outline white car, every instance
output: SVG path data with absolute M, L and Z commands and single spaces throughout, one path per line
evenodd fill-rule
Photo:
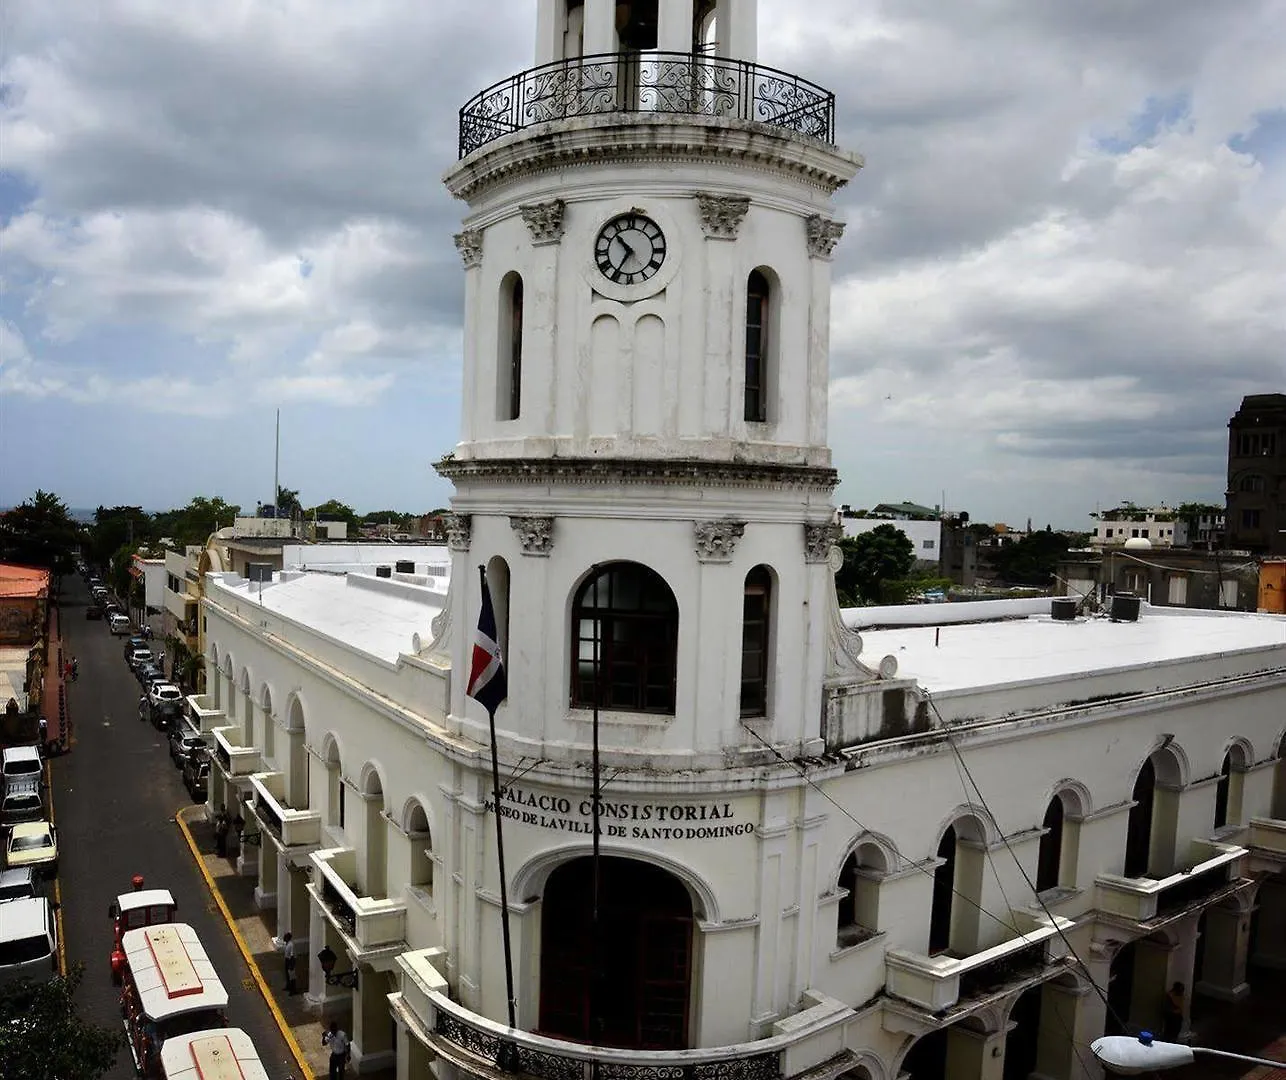
M 154 707 L 170 706 L 176 708 L 180 707 L 184 698 L 182 691 L 175 684 L 168 682 L 157 682 L 152 684 L 148 694 L 149 703 Z

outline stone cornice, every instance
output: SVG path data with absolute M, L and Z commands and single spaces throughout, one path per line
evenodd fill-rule
M 624 114 L 560 120 L 538 125 L 491 142 L 445 172 L 442 180 L 454 196 L 469 201 L 502 184 L 582 164 L 645 162 L 650 165 L 725 162 L 791 177 L 831 195 L 848 182 L 863 165 L 862 157 L 774 126 L 739 120 L 691 116 Z
M 691 459 L 588 459 L 584 458 L 522 459 L 485 459 L 463 460 L 448 458 L 435 463 L 435 469 L 440 475 L 457 483 L 506 485 L 510 484 L 615 485 L 664 485 L 742 487 L 791 487 L 830 492 L 838 485 L 838 475 L 834 468 L 796 465 L 719 462 Z

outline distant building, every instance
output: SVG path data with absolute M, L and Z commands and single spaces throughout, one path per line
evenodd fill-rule
M 145 608 L 148 613 L 164 610 L 165 606 L 166 574 L 166 561 L 164 557 L 154 557 L 137 552 L 132 557 L 129 575 L 141 584 Z
M 973 535 L 966 528 L 969 519 L 967 514 L 942 516 L 936 511 L 930 511 L 932 518 L 876 516 L 876 511 L 890 506 L 923 510 L 912 503 L 882 504 L 861 517 L 841 512 L 839 519 L 845 537 L 849 538 L 868 533 L 883 525 L 892 525 L 908 537 L 912 544 L 918 568 L 930 571 L 963 586 L 973 586 L 976 576 L 976 548 Z
M 1071 551 L 1056 569 L 1056 595 L 1091 596 L 1101 603 L 1116 592 L 1128 592 L 1142 597 L 1155 606 L 1252 611 L 1258 607 L 1259 569 L 1257 561 L 1245 552 L 1206 551 L 1187 548 L 1116 549 Z
M 941 512 L 939 508 L 931 508 L 905 501 L 898 503 L 881 503 L 874 507 L 868 512 L 869 516 L 896 520 L 919 521 L 933 521 L 938 519 Z
M 1175 546 L 1176 513 L 1174 509 L 1163 504 L 1157 507 L 1136 507 L 1132 505 L 1117 507 L 1102 513 L 1095 521 L 1094 533 L 1090 541 L 1091 545 L 1097 547 L 1121 546 L 1129 539 L 1147 539 L 1154 548 Z
M 1259 554 L 1286 555 L 1286 393 L 1245 396 L 1239 410 L 1229 421 L 1226 505 L 1227 541 L 1230 546 Z

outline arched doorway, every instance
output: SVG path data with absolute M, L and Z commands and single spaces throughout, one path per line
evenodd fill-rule
M 618 857 L 600 858 L 598 950 L 593 925 L 593 859 L 581 856 L 553 870 L 544 891 L 542 920 L 540 1030 L 544 1034 L 601 1045 L 643 1049 L 675 1050 L 688 1048 L 688 1024 L 693 948 L 693 907 L 687 888 L 673 874 L 651 864 Z M 597 952 L 599 979 L 593 978 Z
M 1124 876 L 1135 878 L 1147 875 L 1149 865 L 1154 804 L 1155 772 L 1151 757 L 1144 762 L 1137 776 L 1132 793 L 1133 805 L 1128 813 L 1126 847 L 1124 863 Z

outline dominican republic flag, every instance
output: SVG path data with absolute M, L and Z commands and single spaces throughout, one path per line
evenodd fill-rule
M 493 718 L 499 705 L 507 696 L 507 680 L 499 645 L 495 615 L 484 567 L 479 567 L 481 582 L 481 609 L 474 642 L 471 671 L 466 695 L 480 702 Z

